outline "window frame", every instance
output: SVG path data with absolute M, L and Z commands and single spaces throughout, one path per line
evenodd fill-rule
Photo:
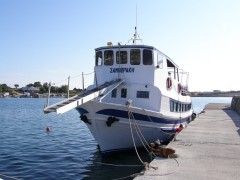
M 102 66 L 103 64 L 103 55 L 102 51 L 97 51 L 95 54 L 95 66 Z M 101 57 L 97 55 L 100 53 L 101 53 Z
M 158 68 L 162 69 L 163 67 L 163 55 L 158 53 L 157 54 L 157 64 Z
M 150 95 L 150 92 L 148 91 L 137 91 L 136 94 L 136 98 L 147 99 L 149 99 Z M 145 95 L 145 93 L 146 93 L 146 94 Z
M 122 88 L 121 91 L 121 98 L 127 98 L 127 88 Z
M 114 51 L 112 50 L 105 50 L 104 53 L 104 65 L 106 66 L 110 66 L 114 64 Z M 107 57 L 105 56 L 111 56 L 109 57 L 105 58 Z
M 117 98 L 117 89 L 116 88 L 112 90 L 111 95 L 112 98 Z
M 149 49 L 143 49 L 142 54 L 143 52 L 143 65 L 153 65 L 153 51 Z
M 116 51 L 116 64 L 127 64 L 128 62 L 128 51 L 124 50 L 120 51 L 122 50 L 118 51 Z M 120 58 L 119 57 L 119 52 L 120 54 Z M 119 58 L 120 60 L 120 61 L 119 63 Z
M 140 65 L 141 63 L 141 50 L 139 49 L 131 49 L 130 52 L 130 64 L 133 65 Z M 132 54 L 134 53 L 138 52 L 136 51 L 140 52 L 137 54 Z M 133 57 L 134 56 L 136 57 Z

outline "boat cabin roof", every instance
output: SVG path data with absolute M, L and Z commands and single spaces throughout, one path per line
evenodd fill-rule
M 151 50 L 156 49 L 152 46 L 142 45 L 119 45 L 121 46 L 116 45 L 114 46 L 106 46 L 100 47 L 95 49 L 96 51 L 108 49 L 113 49 L 126 48 L 130 48 L 133 49 L 138 48 L 153 49 Z
M 95 49 L 96 53 L 97 51 L 106 50 L 112 50 L 116 49 L 118 50 L 123 48 L 130 49 L 145 49 L 154 50 L 161 54 L 165 56 L 167 61 L 167 66 L 170 67 L 177 67 L 178 69 L 178 65 L 174 63 L 174 61 L 165 54 L 160 51 L 154 47 L 153 46 L 143 45 L 116 45 L 112 46 L 114 45 L 110 45 L 108 46 L 103 46 Z

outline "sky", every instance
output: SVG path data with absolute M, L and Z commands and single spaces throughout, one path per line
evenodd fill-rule
M 107 0 L 30 0 L 0 0 L 0 84 L 6 84 L 11 87 L 18 83 L 20 87 L 39 81 L 42 83 L 47 82 L 60 86 L 67 83 L 67 79 L 70 75 L 70 89 L 82 87 L 81 73 L 87 74 L 94 71 L 94 49 L 105 45 L 109 42 L 125 44 L 132 38 L 136 21 L 136 4 L 137 6 L 137 22 L 138 32 L 145 45 L 153 46 L 169 56 L 179 66 L 189 73 L 189 91 L 205 91 L 220 90 L 225 91 L 240 90 L 240 83 L 238 74 L 240 67 L 240 0 L 130 0 L 123 0 L 119 1 Z M 84 78 L 89 84 L 93 75 L 91 74 Z

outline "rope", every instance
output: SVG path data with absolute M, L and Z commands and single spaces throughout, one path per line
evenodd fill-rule
M 116 164 L 104 163 L 100 162 L 96 162 L 94 163 L 108 166 L 121 167 L 142 167 L 145 165 L 120 165 Z
M 20 180 L 20 179 L 13 177 L 8 176 L 3 174 L 0 174 L 0 176 L 1 176 L 12 179 L 16 180 Z
M 137 133 L 144 147 L 151 157 L 151 159 L 153 155 L 154 156 L 156 157 L 156 155 L 153 151 L 149 151 L 146 147 L 142 140 L 143 139 L 149 149 L 151 149 L 149 145 L 141 131 L 137 122 L 133 115 L 133 112 L 132 112 L 130 107 L 128 105 L 128 108 L 130 112 L 135 123 L 134 125 L 136 130 L 137 130 L 138 129 Z M 141 135 L 141 137 L 139 136 L 138 132 L 138 130 Z M 137 129 L 136 128 L 137 126 Z
M 77 75 L 70 78 L 72 79 L 82 76 L 82 74 L 81 74 L 79 75 Z
M 84 75 L 89 75 L 95 73 L 94 71 L 89 73 L 83 74 Z
M 51 83 L 54 85 L 64 82 L 68 80 L 68 78 L 65 79 L 55 83 Z M 80 75 L 72 76 L 71 79 L 72 79 L 82 76 L 82 75 L 81 73 Z M 84 74 L 83 75 L 89 75 L 94 73 L 95 72 L 92 72 Z
M 135 131 L 136 131 L 139 138 L 144 147 L 149 154 L 149 151 L 146 147 L 143 141 L 143 139 L 148 146 L 148 144 L 146 140 L 141 132 L 140 128 L 139 128 L 138 124 L 137 124 L 132 112 L 129 106 L 127 106 L 128 110 L 128 114 L 130 119 L 132 119 L 136 122 L 134 123 Z M 142 137 L 140 137 L 139 133 L 140 133 Z
M 177 164 L 177 168 L 172 171 L 172 172 L 161 174 L 155 174 L 149 175 L 145 175 L 145 177 L 150 176 L 165 176 L 170 175 L 176 173 L 178 169 L 180 166 L 179 161 L 178 163 L 177 159 L 173 158 L 173 159 L 176 163 Z M 136 177 L 140 175 L 144 175 L 144 173 L 137 173 L 127 176 L 119 178 L 113 179 L 114 180 L 119 180 L 128 178 L 132 177 L 132 178 Z M 157 169 L 153 167 L 149 167 L 152 168 L 155 170 Z
M 65 79 L 60 81 L 56 83 L 51 83 L 54 85 L 64 82 L 68 80 L 68 78 Z
M 137 150 L 135 140 L 133 134 L 131 122 L 130 117 L 129 118 L 129 122 L 131 133 L 133 143 L 135 150 L 136 153 L 140 162 L 144 165 L 146 164 L 142 161 L 142 160 Z
M 144 162 L 143 162 L 137 150 L 134 137 L 133 134 L 132 128 L 131 117 L 136 121 L 134 118 L 133 113 L 131 113 L 130 106 L 131 105 L 130 102 L 127 102 L 126 105 L 129 110 L 128 112 L 129 118 L 129 122 L 131 133 L 132 138 L 136 154 L 137 154 L 139 161 L 143 164 L 145 168 L 143 169 L 145 170 L 150 168 L 157 169 L 157 167 L 153 167 L 148 164 L 150 163 Z M 135 129 L 142 143 L 146 150 L 147 148 L 146 149 L 145 145 L 142 141 L 140 136 L 139 135 L 137 130 L 135 126 Z M 145 139 L 143 135 L 141 136 Z M 156 156 L 153 152 L 152 153 Z M 141 133 L 140 129 L 139 130 Z M 148 144 L 147 141 L 146 143 Z M 149 152 L 148 149 L 147 151 Z
M 179 162 L 176 160 L 178 159 L 172 158 L 177 164 L 177 168 L 171 172 L 162 174 L 156 174 L 144 175 L 147 176 L 163 176 L 170 175 L 176 173 L 178 169 L 180 166 Z

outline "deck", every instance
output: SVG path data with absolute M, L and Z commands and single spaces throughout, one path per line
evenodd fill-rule
M 150 165 L 159 169 L 155 170 L 151 168 L 145 172 L 145 175 L 136 177 L 135 180 L 152 179 L 166 179 L 170 180 L 175 179 L 181 180 L 192 179 L 231 179 L 239 179 L 240 177 L 240 116 L 234 111 L 229 108 L 231 104 L 208 104 L 202 113 L 181 132 L 177 137 L 177 141 L 171 142 L 168 146 L 172 147 L 176 149 L 176 157 L 167 159 L 163 158 L 155 158 Z

